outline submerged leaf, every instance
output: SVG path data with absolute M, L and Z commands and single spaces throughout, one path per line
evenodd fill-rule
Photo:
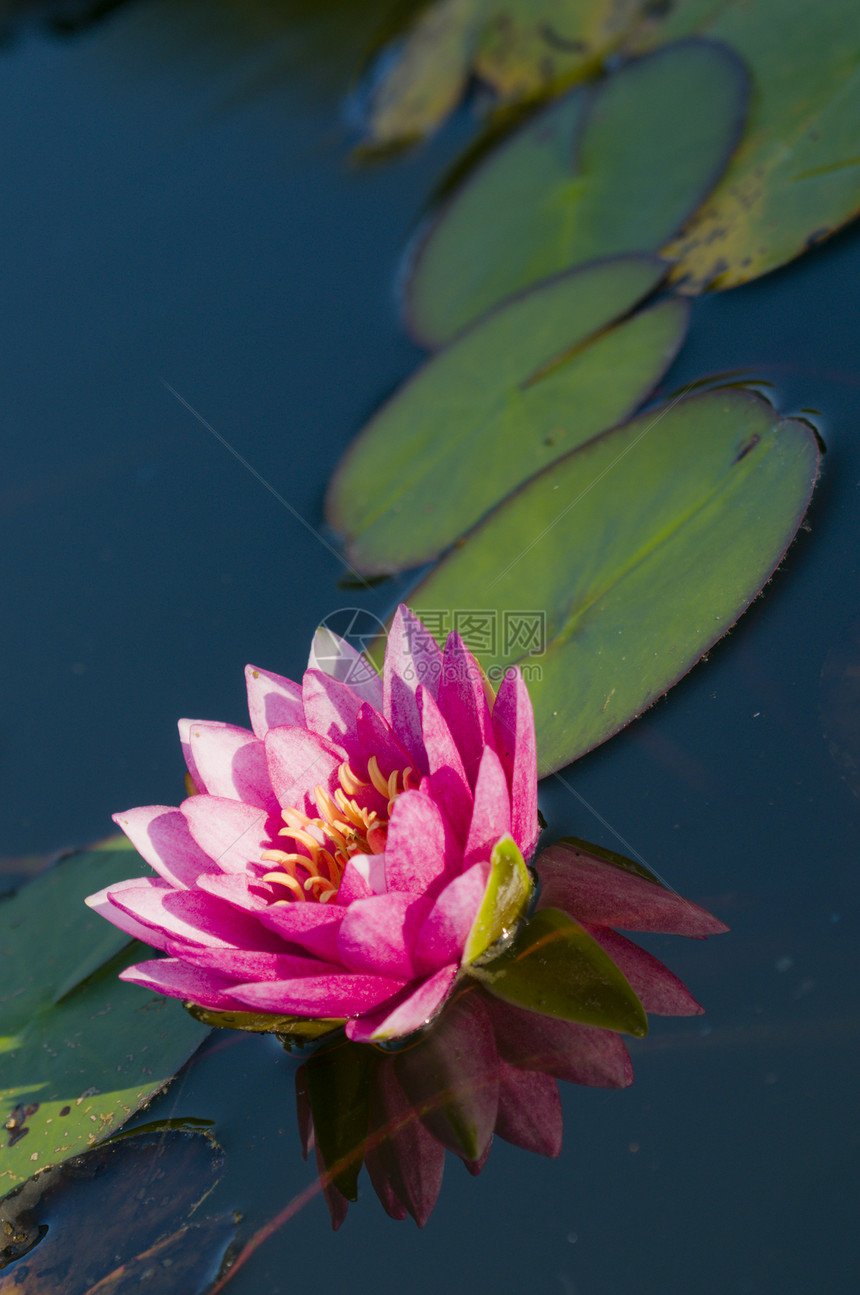
M 141 947 L 86 907 L 83 898 L 105 885 L 140 873 L 141 859 L 123 840 L 113 839 L 94 849 L 72 856 L 0 904 L 0 1053 L 2 1057 L 0 1111 L 7 1135 L 0 1143 L 0 1184 L 7 1187 L 30 1176 L 37 1167 L 65 1159 L 110 1134 L 172 1077 L 205 1037 L 206 1030 L 171 1000 L 148 996 L 117 979 L 117 970 L 139 959 Z
M 472 72 L 507 101 L 529 98 L 593 72 L 630 29 L 647 5 L 641 0 L 436 0 L 425 6 L 397 42 L 387 47 L 380 60 L 384 71 L 370 94 L 366 139 L 370 146 L 383 147 L 406 143 L 429 133 L 456 107 Z
M 545 908 L 536 912 L 517 933 L 512 942 L 502 954 L 483 964 L 471 967 L 469 971 L 489 993 L 502 1000 L 544 1015 L 643 1037 L 648 1029 L 645 1011 L 624 975 L 596 940 L 574 919 L 557 909 Z
M 237 1228 L 231 1216 L 188 1223 L 188 1219 L 222 1176 L 223 1158 L 218 1147 L 205 1135 L 175 1132 L 137 1134 L 71 1159 L 61 1166 L 42 1171 L 0 1201 L 0 1291 L 24 1295 L 119 1295 L 151 1285 L 156 1274 L 158 1295 L 194 1295 L 207 1289 L 218 1274 Z
M 373 1048 L 340 1038 L 332 1045 L 323 1045 L 304 1066 L 306 1086 L 319 1154 L 334 1186 L 349 1202 L 357 1199 L 357 1181 L 363 1162 L 368 1129 L 370 1093 L 373 1075 L 380 1056 Z
M 651 256 L 611 258 L 562 276 L 496 310 L 428 362 L 399 390 L 366 426 L 335 473 L 327 499 L 327 515 L 334 528 L 346 538 L 349 561 L 362 572 L 391 572 L 418 565 L 439 554 L 521 483 L 601 431 L 627 418 L 655 385 L 674 356 L 686 330 L 687 316 L 683 304 L 673 297 L 630 316 L 628 312 L 661 279 L 665 266 Z
M 857 140 L 860 117 L 860 25 L 856 0 L 755 0 L 685 0 L 664 19 L 645 26 L 636 43 L 638 48 L 696 33 L 726 42 L 742 56 L 751 70 L 754 89 L 747 132 L 717 188 L 679 236 L 665 246 L 664 255 L 676 263 L 673 275 L 683 292 L 728 288 L 747 281 L 788 261 L 841 226 L 860 212 L 860 147 Z
M 750 392 L 711 391 L 650 412 L 599 437 L 540 474 L 494 512 L 417 587 L 408 602 L 419 617 L 430 609 L 472 607 L 477 597 L 503 626 L 526 616 L 545 619 L 546 637 L 527 654 L 511 655 L 501 637 L 495 652 L 475 652 L 493 683 L 519 659 L 535 709 L 540 776 L 557 769 L 609 738 L 667 690 L 736 620 L 773 572 L 803 517 L 817 473 L 818 449 L 814 431 L 804 422 L 780 419 L 771 406 Z
M 417 250 L 406 289 L 407 321 L 418 340 L 437 346 L 502 300 L 555 274 L 600 257 L 657 251 L 692 214 L 720 176 L 737 141 L 746 110 L 747 78 L 742 62 L 726 45 L 690 39 L 628 64 L 594 87 L 583 87 L 548 107 L 487 157 L 443 207 Z

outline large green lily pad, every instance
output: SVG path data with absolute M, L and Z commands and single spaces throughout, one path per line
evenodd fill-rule
M 673 297 L 636 314 L 627 313 L 663 277 L 664 265 L 653 257 L 633 256 L 606 260 L 562 276 L 498 309 L 425 364 L 363 429 L 333 478 L 327 501 L 327 519 L 347 541 L 347 555 L 353 567 L 373 575 L 413 567 L 438 555 L 518 485 L 577 446 L 629 416 L 658 381 L 678 349 L 687 327 L 686 309 Z
M 477 607 L 491 611 L 500 626 L 495 652 L 475 651 L 492 682 L 517 661 L 523 668 L 535 709 L 541 777 L 605 741 L 666 691 L 731 626 L 770 577 L 800 523 L 817 474 L 818 447 L 814 431 L 803 421 L 781 419 L 763 399 L 743 390 L 716 390 L 674 402 L 601 436 L 546 470 L 498 508 L 416 588 L 407 601 L 418 615 L 440 609 Z M 545 640 L 530 643 L 528 655 L 502 630 L 527 618 L 545 618 Z
M 116 979 L 120 969 L 152 953 L 84 906 L 85 897 L 110 883 L 145 873 L 146 867 L 129 845 L 119 838 L 68 858 L 0 904 L 0 1112 L 6 1135 L 0 1142 L 0 1189 L 29 1178 L 37 1169 L 79 1153 L 115 1130 L 173 1076 L 208 1032 L 173 1000 L 147 994 Z
M 472 73 L 508 102 L 547 93 L 550 88 L 591 74 L 631 28 L 646 7 L 644 0 L 434 0 L 413 17 L 405 30 L 396 31 L 384 52 L 384 71 L 369 97 L 366 143 L 375 148 L 405 144 L 431 132 L 458 103 Z
M 686 333 L 686 310 L 675 297 L 628 317 L 627 312 L 663 275 L 663 263 L 648 256 L 622 256 L 567 274 L 493 312 L 462 337 L 428 361 L 369 422 L 334 475 L 326 504 L 329 522 L 346 540 L 350 565 L 374 575 L 407 569 L 437 556 L 519 484 L 587 440 L 628 417 L 661 378 Z
M 646 25 L 638 36 L 637 49 L 697 33 L 726 42 L 742 56 L 752 71 L 753 91 L 747 132 L 718 186 L 678 237 L 667 244 L 663 253 L 676 264 L 673 274 L 683 292 L 733 287 L 783 264 L 848 221 L 860 211 L 860 13 L 854 0 L 681 0 L 666 16 Z
M 479 164 L 443 207 L 418 248 L 406 286 L 405 302 L 407 321 L 418 340 L 438 346 L 498 302 L 553 275 L 601 257 L 658 250 L 687 221 L 720 176 L 738 140 L 746 109 L 747 73 L 739 58 L 724 45 L 694 38 L 631 62 L 596 86 L 580 88 L 542 111 Z

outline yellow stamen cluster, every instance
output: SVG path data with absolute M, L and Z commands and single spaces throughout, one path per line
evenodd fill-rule
M 385 847 L 388 824 L 394 802 L 400 793 L 411 788 L 412 768 L 394 772 L 386 779 L 380 771 L 375 755 L 368 762 L 367 771 L 368 781 L 360 779 L 346 761 L 338 769 L 339 786 L 331 794 L 320 784 L 313 791 L 320 817 L 312 818 L 296 808 L 283 810 L 284 827 L 279 834 L 306 848 L 308 853 L 291 853 L 274 849 L 263 852 L 262 860 L 278 863 L 279 868 L 264 875 L 263 881 L 287 887 L 292 893 L 293 899 L 274 901 L 278 904 L 309 900 L 325 903 L 336 896 L 344 868 L 353 854 L 381 854 Z M 373 787 L 386 801 L 385 816 L 360 804 L 356 798 Z

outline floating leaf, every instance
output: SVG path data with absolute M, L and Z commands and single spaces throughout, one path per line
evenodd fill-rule
M 657 251 L 692 214 L 720 176 L 737 141 L 746 109 L 747 77 L 743 64 L 729 48 L 709 41 L 689 39 L 628 64 L 596 86 L 579 88 L 535 117 L 479 165 L 445 205 L 416 252 L 406 290 L 407 321 L 418 339 L 437 346 L 498 302 L 550 276 L 595 259 L 627 253 Z
M 667 245 L 663 254 L 676 263 L 673 274 L 683 292 L 726 288 L 748 281 L 788 261 L 854 217 L 860 210 L 860 146 L 857 139 L 860 116 L 860 25 L 856 0 L 742 0 L 685 0 L 664 19 L 642 30 L 638 47 L 697 32 L 728 43 L 743 57 L 751 70 L 754 89 L 747 132 L 718 187 L 677 238 Z
M 574 919 L 557 909 L 546 908 L 538 911 L 518 932 L 506 950 L 490 962 L 469 969 L 489 993 L 502 1000 L 541 1014 L 643 1037 L 648 1029 L 646 1014 L 636 995 L 617 966 L 592 936 Z
M 0 1183 L 7 1185 L 28 1178 L 36 1168 L 76 1154 L 117 1128 L 175 1073 L 205 1037 L 206 1030 L 171 999 L 148 995 L 116 978 L 119 970 L 140 958 L 142 948 L 85 906 L 84 897 L 112 882 L 140 875 L 141 858 L 118 838 L 67 859 L 0 904 L 0 1052 L 2 1059 L 0 1114 L 8 1135 L 0 1144 Z
M 43 1170 L 0 1201 L 0 1291 L 24 1295 L 120 1295 L 152 1286 L 161 1295 L 196 1295 L 209 1287 L 218 1274 L 237 1227 L 232 1216 L 189 1223 L 188 1218 L 221 1177 L 223 1158 L 217 1146 L 205 1135 L 179 1132 L 138 1134 L 75 1157 L 61 1166 Z
M 532 890 L 531 878 L 521 855 L 512 838 L 508 836 L 499 841 L 493 849 L 490 862 L 491 869 L 485 893 L 466 941 L 462 960 L 464 966 L 479 958 L 520 920 L 529 902 Z
M 646 6 L 642 0 L 437 0 L 424 8 L 396 42 L 387 46 L 380 59 L 384 69 L 370 96 L 366 136 L 369 146 L 384 147 L 407 143 L 432 131 L 456 107 L 472 72 L 508 102 L 545 93 L 552 87 L 590 74 L 627 33 Z
M 519 617 L 545 617 L 546 648 L 520 657 L 535 709 L 541 775 L 551 772 L 609 738 L 670 687 L 732 625 L 773 572 L 802 518 L 816 477 L 819 451 L 813 429 L 799 420 L 783 420 L 759 397 L 741 390 L 711 391 L 642 415 L 625 426 L 602 435 L 543 472 L 487 518 L 462 546 L 452 551 L 408 599 L 413 611 L 478 607 L 492 611 L 503 628 Z M 507 654 L 501 632 L 496 653 L 475 652 L 494 683 L 518 657 Z
M 653 257 L 631 256 L 602 261 L 558 278 L 497 309 L 423 366 L 365 427 L 334 476 L 327 500 L 327 515 L 334 528 L 347 539 L 350 564 L 366 573 L 391 572 L 417 565 L 439 554 L 523 481 L 601 431 L 628 417 L 660 378 L 676 352 L 686 330 L 687 312 L 675 297 L 622 319 L 661 278 L 665 266 Z

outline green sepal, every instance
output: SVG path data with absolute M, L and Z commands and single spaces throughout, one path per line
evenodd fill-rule
M 467 967 L 485 954 L 488 949 L 512 930 L 522 918 L 528 906 L 532 892 L 532 880 L 523 859 L 512 837 L 506 834 L 496 844 L 491 855 L 489 876 L 484 895 L 466 941 L 462 961 L 462 966 Z
M 502 1000 L 541 1014 L 642 1037 L 648 1032 L 647 1018 L 641 1003 L 621 971 L 594 938 L 574 919 L 557 909 L 547 908 L 535 913 L 498 957 L 467 969 L 489 993 Z
M 315 1040 L 335 1031 L 345 1024 L 345 1019 L 309 1018 L 280 1014 L 222 1011 L 208 1009 L 186 1000 L 183 1005 L 195 1019 L 208 1026 L 233 1029 L 248 1032 L 270 1033 L 296 1040 Z

